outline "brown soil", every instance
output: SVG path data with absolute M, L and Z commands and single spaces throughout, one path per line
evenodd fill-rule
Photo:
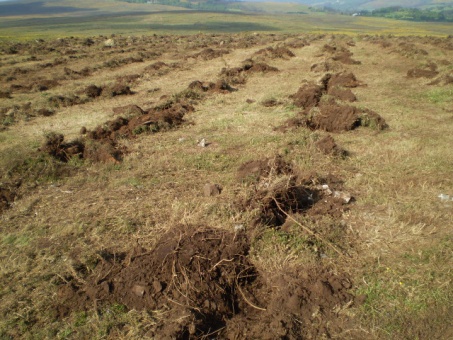
M 228 84 L 225 80 L 220 80 L 215 83 L 211 82 L 203 82 L 196 80 L 189 84 L 188 89 L 202 92 L 219 93 L 227 93 L 232 92 L 237 90 L 235 89 Z
M 320 52 L 330 54 L 333 61 L 337 61 L 344 64 L 352 65 L 357 64 L 361 64 L 361 62 L 356 60 L 352 59 L 353 53 L 349 51 L 349 49 L 343 46 L 339 46 L 329 45 L 325 44 Z
M 79 286 L 74 283 L 62 286 L 59 293 L 62 303 L 58 308 L 59 316 L 64 316 L 71 310 L 90 308 L 95 301 L 100 305 L 110 302 L 122 303 L 130 309 L 164 310 L 166 315 L 156 328 L 160 338 L 185 338 L 191 336 L 200 336 L 217 331 L 224 327 L 227 320 L 249 308 L 239 292 L 250 294 L 249 290 L 256 289 L 257 272 L 247 258 L 249 250 L 249 242 L 244 232 L 239 234 L 208 228 L 196 228 L 183 226 L 176 228 L 163 236 L 152 251 L 137 248 L 133 253 L 126 255 L 105 255 L 95 270 L 95 274 L 87 278 L 85 285 Z M 180 318 L 184 315 L 189 317 Z
M 176 103 L 164 108 L 156 108 L 149 110 L 146 114 L 139 106 L 131 105 L 116 109 L 126 114 L 137 114 L 129 118 L 119 117 L 113 120 L 108 121 L 91 131 L 82 128 L 83 134 L 86 135 L 84 140 L 77 140 L 70 142 L 64 142 L 64 136 L 61 134 L 53 133 L 47 136 L 45 141 L 40 150 L 63 162 L 67 162 L 74 157 L 88 159 L 94 162 L 117 162 L 121 160 L 125 150 L 117 145 L 118 138 L 130 138 L 136 135 L 147 132 L 156 132 L 166 130 L 174 127 L 183 123 L 183 118 L 186 113 L 195 110 L 189 104 Z
M 311 66 L 310 70 L 317 73 L 333 71 L 337 71 L 342 68 L 338 64 L 338 63 L 331 61 L 323 61 L 325 62 L 318 63 L 311 65 Z
M 64 142 L 64 137 L 62 134 L 52 133 L 47 135 L 44 143 L 39 150 L 49 154 L 55 158 L 61 161 L 65 162 L 69 161 L 73 157 L 83 158 L 84 146 L 83 142 L 77 141 L 70 142 L 68 143 Z
M 242 181 L 248 181 L 256 182 L 264 178 L 271 176 L 285 175 L 292 174 L 293 170 L 291 164 L 285 161 L 281 155 L 278 155 L 274 157 L 261 160 L 250 161 L 241 165 L 238 170 L 237 177 Z
M 150 75 L 159 76 L 161 76 L 167 74 L 172 68 L 176 68 L 178 64 L 173 64 L 169 65 L 164 62 L 160 61 L 158 61 L 145 67 L 144 72 Z
M 244 231 L 232 232 L 209 228 L 195 228 L 188 225 L 175 228 L 162 236 L 155 248 L 149 251 L 138 247 L 128 254 L 113 254 L 105 251 L 100 253 L 101 259 L 93 273 L 85 278 L 83 284 L 71 277 L 66 278 L 69 283 L 61 285 L 58 294 L 60 303 L 56 307 L 57 317 L 63 317 L 73 310 L 82 310 L 114 303 L 118 303 L 135 310 L 158 310 L 164 312 L 165 318 L 156 320 L 156 325 L 150 327 L 149 337 L 185 339 L 212 336 L 229 339 L 246 338 L 262 338 L 266 339 L 283 338 L 292 339 L 326 335 L 331 331 L 341 329 L 339 319 L 334 311 L 353 302 L 353 296 L 348 292 L 353 285 L 346 275 L 315 268 L 303 268 L 303 273 L 290 271 L 276 275 L 260 273 L 248 259 L 250 241 Z
M 273 107 L 277 106 L 282 105 L 282 102 L 272 98 L 273 99 L 269 99 L 265 100 L 262 102 L 260 103 L 265 107 Z
M 320 101 L 324 91 L 325 91 L 323 87 L 312 83 L 308 83 L 310 84 L 306 84 L 299 88 L 298 92 L 295 94 L 289 97 L 294 100 L 294 105 L 307 109 L 317 106 Z
M 348 207 L 343 199 L 332 196 L 333 192 L 328 192 L 321 188 L 318 184 L 328 184 L 332 190 L 342 190 L 342 182 L 332 176 L 326 179 L 320 178 L 311 174 L 307 176 L 301 176 L 297 174 L 290 164 L 286 163 L 280 155 L 270 159 L 254 161 L 243 164 L 238 170 L 238 178 L 243 181 L 245 179 L 252 180 L 254 184 L 254 191 L 245 199 L 239 203 L 239 209 L 244 210 L 258 210 L 258 214 L 254 224 L 275 227 L 283 226 L 289 220 L 288 215 L 299 214 L 314 216 L 329 215 L 339 219 Z
M 159 61 L 145 67 L 144 71 L 151 71 L 160 70 L 160 69 L 169 67 L 165 62 Z
M 137 82 L 137 81 L 141 76 L 138 74 L 131 74 L 122 76 L 116 78 L 116 83 L 125 84 L 129 84 L 127 85 L 134 84 Z
M 5 210 L 9 208 L 14 201 L 15 198 L 17 194 L 16 192 L 19 185 L 10 185 L 2 184 L 0 187 L 0 214 Z
M 407 77 L 410 78 L 433 78 L 435 77 L 440 73 L 436 71 L 431 69 L 426 69 L 414 68 L 416 69 L 412 69 L 407 72 Z
M 115 115 L 121 115 L 124 117 L 134 116 L 137 115 L 141 115 L 145 114 L 145 111 L 138 106 L 136 105 L 130 104 L 132 105 L 128 105 L 120 107 L 116 107 L 112 109 Z
M 95 140 L 105 140 L 116 141 L 119 137 L 124 138 L 129 138 L 142 133 L 149 132 L 156 132 L 169 129 L 179 125 L 184 122 L 183 118 L 185 114 L 193 111 L 194 109 L 191 105 L 182 102 L 170 104 L 166 107 L 149 109 L 146 113 L 137 115 L 129 119 L 121 117 L 116 118 L 115 120 L 109 121 L 99 126 L 92 131 L 87 132 L 88 138 Z M 145 112 L 136 105 L 131 105 L 119 109 L 129 113 L 136 112 Z
M 331 88 L 335 87 L 339 87 L 354 88 L 359 86 L 363 86 L 364 84 L 356 79 L 355 75 L 351 72 L 339 72 L 341 73 L 331 74 L 326 74 L 321 81 L 325 85 L 328 90 Z
M 336 143 L 334 139 L 331 135 L 328 135 L 316 142 L 315 145 L 321 152 L 327 155 L 342 156 L 346 156 L 347 152 Z
M 120 83 L 116 83 L 111 86 L 107 88 L 104 89 L 103 92 L 106 96 L 111 97 L 119 96 L 124 95 L 131 95 L 135 94 L 133 93 L 128 85 Z
M 347 105 L 341 105 L 334 103 L 319 105 L 319 108 L 305 113 L 305 123 L 307 127 L 313 130 L 323 130 L 329 132 L 339 132 L 352 130 L 360 126 L 370 126 L 381 130 L 387 127 L 384 119 L 376 113 L 369 110 L 359 109 L 355 107 Z
M 332 60 L 340 62 L 344 64 L 351 65 L 356 65 L 361 64 L 361 62 L 353 59 L 352 58 L 353 53 L 346 51 L 347 52 L 343 52 L 335 54 L 332 58 Z
M 261 49 L 256 52 L 255 52 L 253 56 L 260 58 L 269 59 L 288 59 L 296 56 L 295 55 L 291 50 L 290 51 L 287 47 L 283 47 L 281 46 L 276 48 L 272 47 L 268 47 L 263 49 Z
M 307 41 L 308 40 L 295 38 L 285 42 L 285 45 L 291 48 L 301 48 L 306 46 L 310 46 L 310 43 Z
M 265 63 L 260 62 L 256 62 L 250 59 L 248 59 L 243 62 L 243 66 L 239 67 L 231 68 L 223 68 L 220 73 L 220 76 L 225 79 L 228 83 L 235 84 L 245 84 L 246 80 L 246 75 L 253 73 L 261 73 L 278 72 L 279 70 L 275 67 L 273 67 Z
M 306 127 L 306 124 L 304 119 L 298 116 L 297 117 L 291 118 L 287 120 L 281 125 L 274 128 L 274 131 L 285 132 L 293 130 L 302 127 Z
M 206 61 L 221 57 L 226 54 L 230 54 L 228 50 L 220 49 L 222 50 L 217 50 L 210 48 L 206 48 L 200 52 L 193 55 L 192 57 L 197 58 L 199 58 Z
M 246 69 L 246 72 L 251 73 L 261 73 L 276 72 L 280 71 L 275 67 L 267 65 L 269 64 L 261 63 L 253 63 L 253 64 L 250 68 Z
M 347 275 L 325 271 L 315 268 L 302 268 L 282 273 L 276 273 L 272 277 L 266 276 L 266 284 L 257 295 L 263 302 L 261 306 L 265 306 L 265 310 L 249 309 L 246 317 L 238 314 L 226 322 L 225 339 L 315 339 L 329 338 L 331 334 L 338 334 L 348 323 L 336 314 L 335 310 L 353 301 L 353 296 L 347 291 L 353 286 Z
M 294 105 L 307 109 L 317 106 L 320 102 L 322 97 L 326 93 L 340 100 L 352 102 L 358 100 L 357 99 L 350 89 L 345 89 L 341 87 L 351 88 L 359 86 L 363 84 L 357 80 L 354 74 L 350 72 L 342 72 L 335 74 L 326 74 L 321 80 L 321 85 L 317 85 L 313 83 L 308 83 L 299 88 L 298 92 L 295 94 L 289 97 L 294 100 Z
M 30 82 L 26 81 L 21 83 L 15 83 L 10 85 L 10 91 L 18 93 L 24 93 L 33 91 L 34 92 L 43 92 L 60 85 L 56 80 L 49 80 L 43 79 L 45 80 L 39 80 Z
M 49 98 L 48 101 L 49 105 L 52 107 L 58 108 L 63 107 L 68 107 L 85 103 L 86 101 L 83 99 L 77 96 L 67 96 L 57 95 Z
M 102 87 L 98 87 L 95 85 L 89 85 L 84 91 L 87 97 L 91 98 L 95 98 L 100 96 L 101 95 L 103 90 Z
M 12 98 L 11 96 L 11 92 L 9 91 L 0 91 L 0 98 Z
M 337 86 L 329 88 L 329 89 L 327 93 L 328 94 L 340 100 L 344 101 L 353 102 L 357 101 L 357 97 L 354 94 L 350 89 L 343 89 Z
M 71 79 L 79 79 L 84 77 L 88 77 L 93 71 L 91 68 L 87 67 L 83 68 L 82 70 L 78 71 L 73 70 L 67 67 L 64 67 L 63 71 L 66 76 Z

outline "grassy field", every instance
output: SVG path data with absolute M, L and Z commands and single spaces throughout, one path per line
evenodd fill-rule
M 215 338 L 224 339 L 277 338 L 392 339 L 452 339 L 452 289 L 453 144 L 453 38 L 445 36 L 448 26 L 403 23 L 394 27 L 390 21 L 324 15 L 262 15 L 183 12 L 123 15 L 116 2 L 105 2 L 106 12 L 116 7 L 119 17 L 103 16 L 84 24 L 71 12 L 65 20 L 54 14 L 55 25 L 20 17 L 1 18 L 0 60 L 0 338 L 118 339 Z M 30 20 L 13 35 L 13 26 Z

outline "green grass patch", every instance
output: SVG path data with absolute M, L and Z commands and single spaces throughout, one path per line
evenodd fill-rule
M 440 88 L 437 88 L 427 92 L 425 95 L 428 100 L 432 103 L 437 104 L 441 104 L 449 102 L 453 102 L 453 86 L 449 86 Z

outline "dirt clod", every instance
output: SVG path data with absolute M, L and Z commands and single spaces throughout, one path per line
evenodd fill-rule
M 360 126 L 366 126 L 378 129 L 379 130 L 385 129 L 387 126 L 384 119 L 376 113 L 370 110 L 362 109 L 347 105 L 341 105 L 334 103 L 326 103 L 310 111 L 305 111 L 305 122 L 306 126 L 313 130 L 323 130 L 329 132 L 339 132 L 352 130 Z
M 221 194 L 222 190 L 222 187 L 218 184 L 206 183 L 203 188 L 203 193 L 205 197 L 217 196 Z
M 79 141 L 68 142 L 64 142 L 64 136 L 61 134 L 55 133 L 51 133 L 46 136 L 45 143 L 41 146 L 40 151 L 44 152 L 49 154 L 60 161 L 67 162 L 73 157 L 83 158 L 82 157 L 84 150 L 84 144 Z
M 347 152 L 336 143 L 334 139 L 331 135 L 326 136 L 315 143 L 316 147 L 323 153 L 327 155 L 342 156 L 346 156 Z
M 89 85 L 84 91 L 86 95 L 90 98 L 94 98 L 99 97 L 102 93 L 103 89 L 102 88 L 95 85 Z

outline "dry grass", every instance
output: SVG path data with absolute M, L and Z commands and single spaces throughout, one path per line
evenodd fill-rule
M 310 46 L 294 50 L 295 58 L 268 60 L 281 72 L 251 75 L 246 83 L 230 94 L 208 94 L 186 118 L 187 123 L 178 129 L 120 141 L 129 150 L 121 164 L 93 164 L 81 161 L 69 165 L 72 175 L 43 179 L 15 200 L 13 206 L 1 215 L 0 277 L 2 298 L 0 332 L 2 336 L 37 338 L 144 338 L 155 320 L 166 317 L 155 311 L 142 312 L 128 311 L 118 304 L 103 310 L 75 311 L 65 319 L 56 319 L 51 306 L 58 300 L 57 286 L 70 276 L 84 280 L 74 269 L 82 264 L 85 272 L 92 272 L 102 250 L 128 251 L 137 244 L 150 250 L 161 233 L 177 225 L 196 225 L 230 229 L 240 223 L 251 229 L 255 212 L 238 209 L 237 202 L 251 190 L 235 178 L 239 164 L 281 154 L 301 171 L 313 171 L 323 176 L 332 173 L 345 180 L 345 186 L 357 199 L 342 219 L 349 229 L 350 258 L 332 256 L 320 264 L 350 273 L 354 279 L 354 293 L 369 295 L 366 302 L 349 310 L 357 330 L 335 335 L 344 338 L 425 338 L 442 338 L 451 331 L 451 278 L 452 242 L 450 229 L 452 202 L 440 202 L 439 193 L 453 194 L 451 167 L 453 163 L 451 99 L 447 96 L 452 87 L 429 87 L 426 79 L 407 79 L 406 72 L 424 60 L 452 60 L 452 51 L 426 45 L 428 39 L 414 39 L 414 43 L 430 51 L 428 56 L 413 58 L 401 56 L 396 49 L 399 39 L 388 39 L 394 46 L 384 49 L 362 37 L 337 36 L 333 39 L 340 44 L 354 39 L 356 46 L 350 48 L 362 65 L 344 65 L 368 86 L 353 89 L 359 100 L 357 105 L 374 110 L 385 118 L 391 129 L 381 132 L 364 128 L 335 135 L 337 142 L 350 152 L 350 158 L 342 159 L 320 154 L 313 145 L 324 133 L 300 129 L 284 133 L 273 130 L 298 112 L 288 97 L 305 81 L 316 81 L 321 75 L 309 71 L 311 65 L 324 59 L 319 53 L 330 38 L 313 39 Z M 161 102 L 161 95 L 170 96 L 183 90 L 194 80 L 215 81 L 222 67 L 235 67 L 259 49 L 274 44 L 269 36 L 253 47 L 231 48 L 231 53 L 210 61 L 186 60 L 181 56 L 193 52 L 183 37 L 179 51 L 172 50 L 150 61 L 123 66 L 114 70 L 101 69 L 86 79 L 64 81 L 45 95 L 73 92 L 90 84 L 107 84 L 119 76 L 143 72 L 144 67 L 155 61 L 180 62 L 183 66 L 158 77 L 142 78 L 131 88 L 138 93 L 132 96 L 99 99 L 89 103 L 58 110 L 56 115 L 19 122 L 0 134 L 1 169 L 9 169 L 19 156 L 11 150 L 21 150 L 21 158 L 33 157 L 46 132 L 59 131 L 70 139 L 77 137 L 81 126 L 92 128 L 113 117 L 112 107 L 133 104 L 148 107 Z M 258 268 L 274 273 L 290 267 L 309 266 L 320 261 L 312 247 L 307 245 L 302 229 L 293 237 L 275 230 L 260 230 L 251 255 Z M 42 93 L 16 95 L 4 102 L 8 105 L 29 100 L 44 104 Z M 224 188 L 220 197 L 203 197 L 203 184 L 218 183 Z M 301 220 L 305 227 L 321 230 L 334 222 L 327 217 L 315 223 Z M 259 104 L 270 97 L 281 101 L 283 105 L 267 108 Z M 196 144 L 204 137 L 209 146 L 203 149 Z M 90 63 L 81 61 L 70 65 L 78 69 Z

